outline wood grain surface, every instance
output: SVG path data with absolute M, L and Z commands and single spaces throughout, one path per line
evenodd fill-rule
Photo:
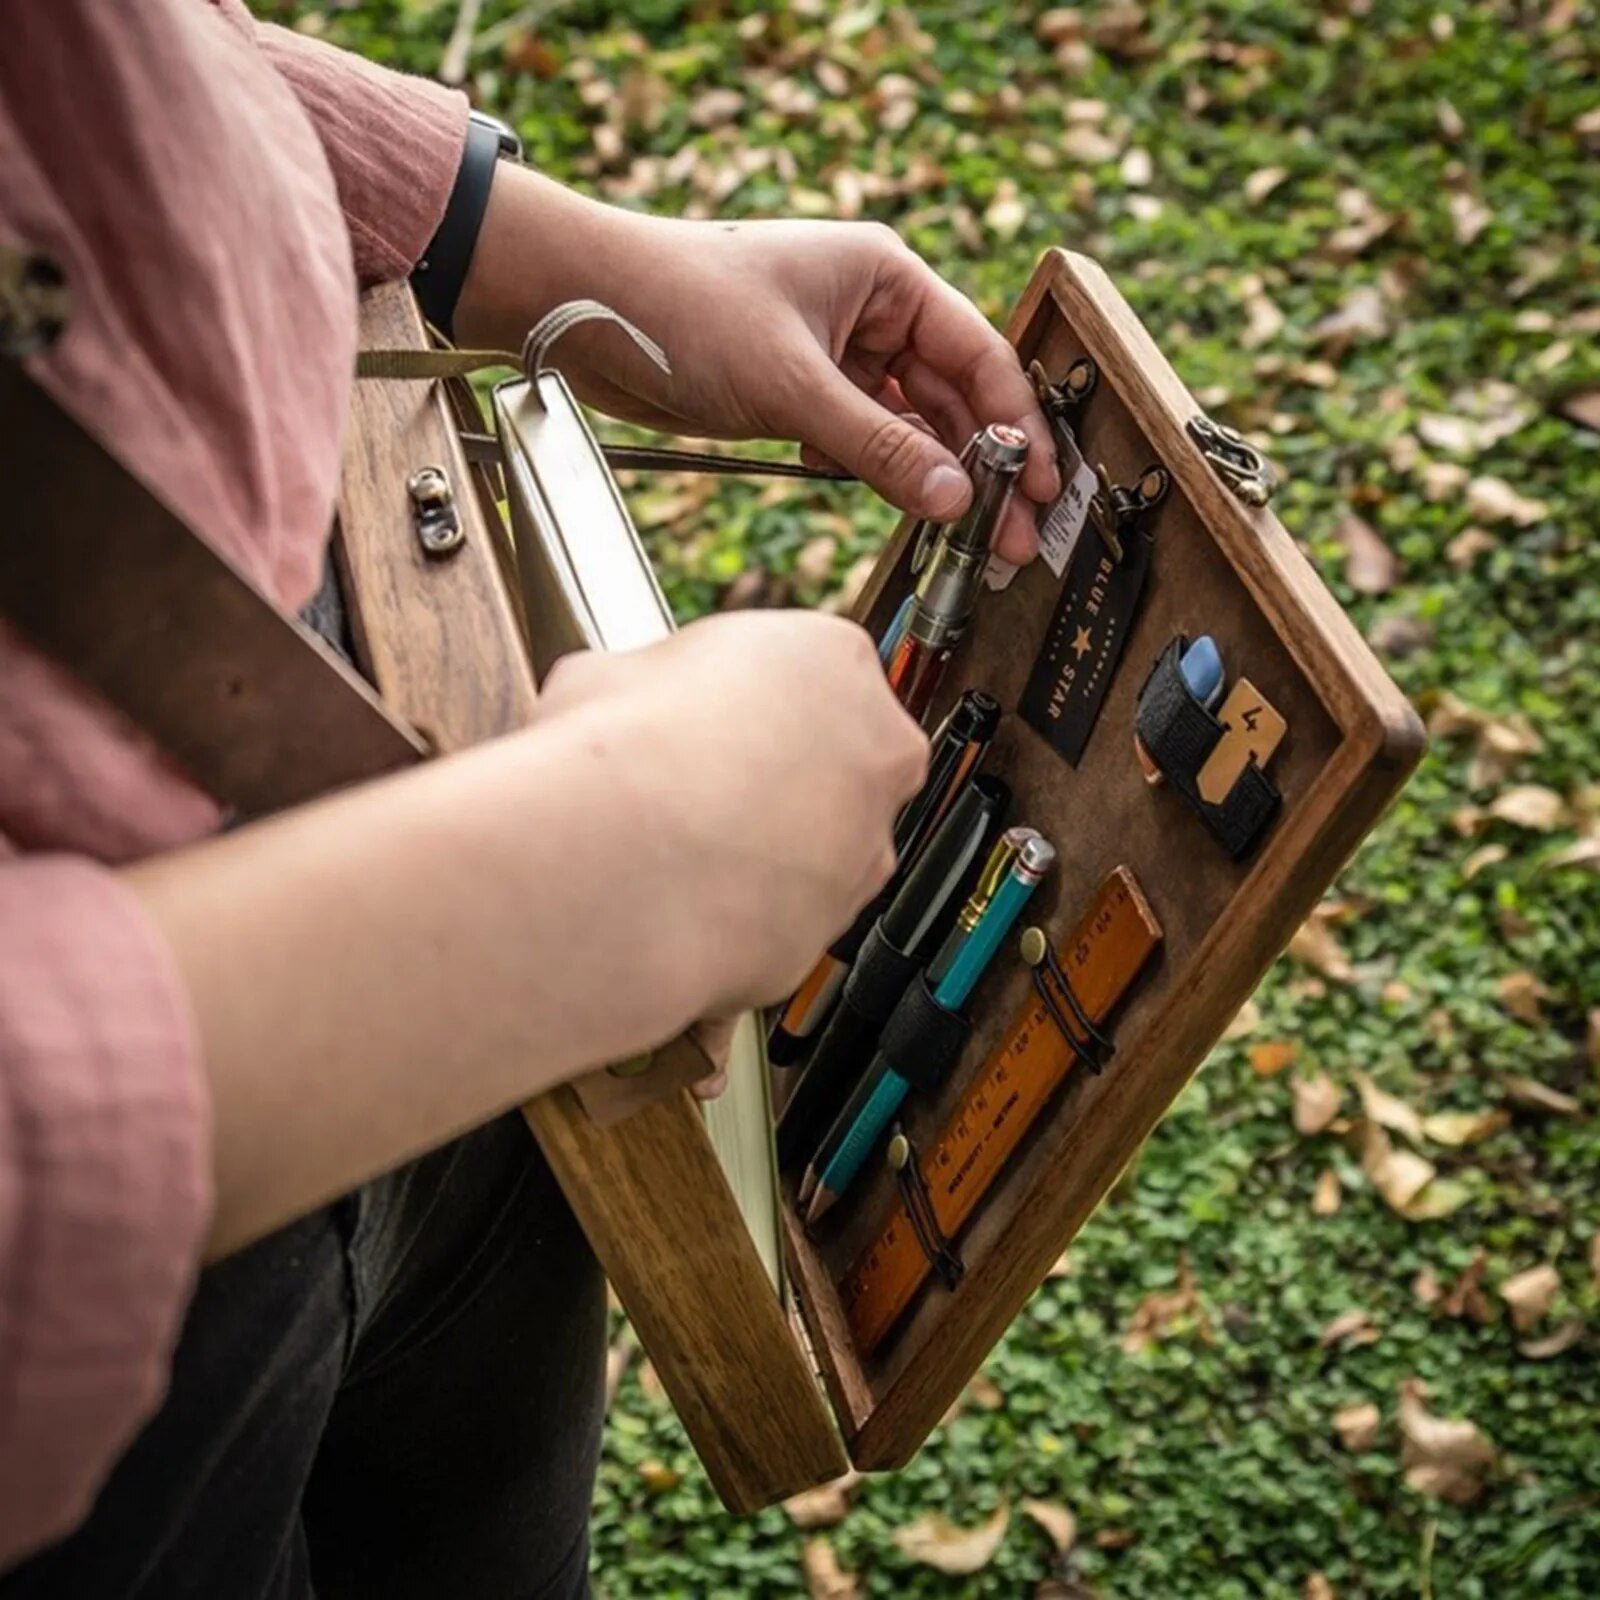
M 1086 457 L 1126 483 L 1154 460 L 1169 467 L 1173 489 L 1153 520 L 1156 544 L 1149 586 L 1083 761 L 1072 769 L 1014 714 L 1005 718 L 987 764 L 1015 791 L 1014 820 L 1040 827 L 1061 849 L 1056 871 L 1036 894 L 1028 915 L 1059 940 L 1115 865 L 1132 867 L 1166 933 L 1165 945 L 1116 1022 L 1117 1059 L 1101 1077 L 1074 1072 L 1015 1153 L 960 1241 L 968 1271 L 956 1291 L 925 1285 L 892 1336 L 868 1356 L 850 1342 L 837 1287 L 899 1201 L 889 1172 L 863 1173 L 850 1203 L 835 1207 L 812 1238 L 790 1226 L 795 1281 L 857 1466 L 885 1469 L 908 1461 L 1114 1182 L 1418 761 L 1424 738 L 1416 716 L 1272 512 L 1243 506 L 1223 485 L 1184 430 L 1197 405 L 1103 272 L 1086 258 L 1054 250 L 1041 262 L 1008 330 L 1024 359 L 1039 358 L 1053 378 L 1084 353 L 1099 363 L 1101 382 L 1077 424 Z M 1248 675 L 1287 718 L 1290 730 L 1270 769 L 1285 798 L 1283 811 L 1251 858 L 1232 863 L 1175 792 L 1145 786 L 1130 744 L 1137 692 L 1161 648 L 1177 633 L 1215 635 L 1230 676 Z M 984 596 L 969 644 L 932 710 L 937 720 L 966 686 L 984 687 L 1013 712 L 1050 619 L 1060 585 L 1036 562 L 1002 594 Z M 903 1122 L 920 1148 L 935 1137 L 1030 992 L 1021 961 L 1000 960 L 974 996 L 974 1034 L 962 1062 L 938 1094 L 908 1101 Z M 904 525 L 870 581 L 856 614 L 879 633 L 904 589 L 909 553 Z
M 532 1101 L 524 1111 L 720 1495 L 732 1511 L 749 1511 L 844 1472 L 847 1464 L 834 1420 L 719 1168 L 696 1103 L 683 1089 L 606 1129 L 595 1126 L 570 1087 Z M 517 729 L 532 715 L 535 685 L 494 542 L 500 535 L 485 520 L 438 386 L 369 380 L 357 385 L 340 503 L 341 557 L 349 577 L 361 654 L 387 704 L 413 721 L 442 753 Z M 463 548 L 443 561 L 424 557 L 413 533 L 404 482 L 417 465 L 442 465 L 452 483 L 469 534 Z M 364 300 L 362 342 L 366 347 L 420 344 L 423 327 L 408 291 L 376 290 Z

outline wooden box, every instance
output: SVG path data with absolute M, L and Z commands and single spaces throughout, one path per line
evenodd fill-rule
M 1057 839 L 1062 856 L 1028 915 L 1061 936 L 1114 866 L 1132 867 L 1166 932 L 1163 947 L 1116 1022 L 1117 1056 L 1103 1076 L 1071 1075 L 958 1241 L 968 1270 L 955 1291 L 926 1285 L 893 1335 L 866 1357 L 852 1346 L 838 1285 L 896 1200 L 888 1172 L 866 1177 L 814 1239 L 790 1216 L 787 1242 L 796 1306 L 779 1304 L 712 1153 L 697 1105 L 683 1089 L 608 1128 L 597 1127 L 569 1088 L 529 1105 L 529 1119 L 725 1504 L 747 1512 L 855 1466 L 892 1469 L 913 1455 L 1192 1074 L 1420 757 L 1423 739 L 1416 717 L 1273 514 L 1235 498 L 1185 429 L 1199 408 L 1105 275 L 1089 260 L 1054 250 L 1043 259 L 1010 324 L 1011 341 L 1055 379 L 1082 354 L 1099 366 L 1100 386 L 1076 426 L 1087 457 L 1124 482 L 1157 460 L 1172 474 L 1148 587 L 1086 756 L 1074 770 L 1009 714 L 988 763 L 1014 787 L 1015 815 Z M 469 525 L 465 549 L 447 564 L 418 553 L 396 481 L 415 460 L 437 460 L 463 482 L 469 470 L 442 394 L 410 384 L 361 385 L 345 482 L 342 543 L 367 670 L 388 706 L 445 750 L 500 733 L 525 721 L 535 693 L 493 503 L 460 495 Z M 1257 850 L 1238 864 L 1209 842 L 1175 794 L 1147 789 L 1130 749 L 1135 696 L 1156 653 L 1174 633 L 1212 632 L 1288 719 L 1291 733 L 1273 765 L 1284 808 Z M 985 687 L 1013 711 L 1061 586 L 1040 562 L 985 599 L 935 714 L 969 684 Z M 942 1092 L 907 1111 L 908 1130 L 923 1140 L 938 1128 L 1028 994 L 1020 967 L 985 985 L 970 1046 Z M 888 547 L 861 602 L 860 618 L 880 633 L 905 587 L 909 528 Z M 366 343 L 418 343 L 422 331 L 406 295 L 368 297 Z

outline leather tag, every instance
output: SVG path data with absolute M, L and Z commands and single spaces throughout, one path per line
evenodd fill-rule
M 1196 786 L 1203 801 L 1221 806 L 1250 762 L 1264 769 L 1288 730 L 1285 720 L 1248 680 L 1242 677 L 1234 683 L 1218 715 L 1226 730 L 1198 773 Z
M 1019 713 L 1069 764 L 1076 766 L 1082 757 L 1129 635 L 1149 569 L 1153 541 L 1138 530 L 1123 535 L 1124 559 L 1115 562 L 1092 523 L 1082 530 L 1054 616 L 1019 703 Z

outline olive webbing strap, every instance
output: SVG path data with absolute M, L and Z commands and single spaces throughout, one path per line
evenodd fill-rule
M 357 356 L 356 378 L 423 381 L 459 379 L 499 368 L 519 371 L 528 382 L 530 399 L 543 407 L 538 379 L 547 370 L 546 359 L 552 346 L 569 330 L 586 322 L 605 321 L 619 328 L 658 370 L 669 376 L 672 368 L 662 348 L 634 324 L 601 302 L 578 299 L 557 305 L 537 322 L 527 335 L 519 355 L 505 351 L 446 348 L 362 350 Z M 836 468 L 816 468 L 794 461 L 770 461 L 718 453 L 656 446 L 601 445 L 601 453 L 613 468 L 794 478 L 818 481 L 855 482 L 854 475 Z M 469 432 L 462 436 L 468 459 L 485 464 L 498 459 L 498 443 L 491 435 Z

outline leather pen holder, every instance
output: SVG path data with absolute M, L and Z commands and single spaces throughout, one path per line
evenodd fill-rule
M 1182 676 L 1178 662 L 1189 641 L 1179 634 L 1163 649 L 1141 690 L 1134 723 L 1138 737 L 1162 774 L 1195 812 L 1234 861 L 1248 855 L 1277 814 L 1283 801 L 1279 790 L 1255 762 L 1246 765 L 1222 801 L 1214 804 L 1202 797 L 1198 785 L 1199 773 L 1226 732 L 1223 723 L 1192 694 Z
M 802 1165 L 812 1156 L 877 1045 L 878 1037 L 917 970 L 917 961 L 893 945 L 884 934 L 881 918 L 871 928 L 855 958 L 836 1005 L 779 1120 L 776 1136 L 779 1166 L 785 1170 Z

